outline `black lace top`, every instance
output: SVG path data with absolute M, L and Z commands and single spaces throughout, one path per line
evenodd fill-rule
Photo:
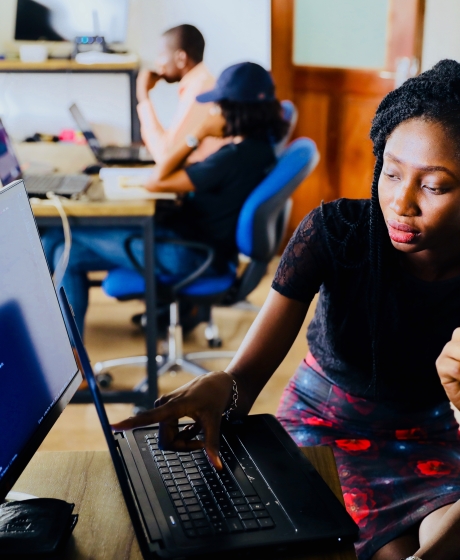
M 319 299 L 314 317 L 308 328 L 307 337 L 310 350 L 331 381 L 353 395 L 374 399 L 374 388 L 370 387 L 372 379 L 372 362 L 369 293 L 370 279 L 369 256 L 369 220 L 370 200 L 339 199 L 315 209 L 300 224 L 286 248 L 275 276 L 272 287 L 286 297 L 309 303 L 319 290 Z M 378 389 L 378 398 L 394 408 L 417 410 L 432 406 L 447 400 L 435 367 L 435 362 L 443 347 L 451 338 L 453 330 L 460 325 L 460 278 L 438 282 L 426 282 L 411 276 L 401 269 L 396 258 L 388 266 L 394 267 L 393 281 L 386 284 L 387 304 L 379 326 Z

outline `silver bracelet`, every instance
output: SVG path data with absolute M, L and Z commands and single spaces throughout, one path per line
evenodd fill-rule
M 237 408 L 238 394 L 238 390 L 237 385 L 235 379 L 232 378 L 232 403 L 222 415 L 226 417 L 227 421 L 229 420 L 230 414 L 231 412 Z
M 416 556 L 411 556 L 405 559 L 400 559 L 403 560 L 422 560 L 422 559 Z

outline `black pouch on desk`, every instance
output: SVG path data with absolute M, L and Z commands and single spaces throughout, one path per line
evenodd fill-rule
M 0 558 L 5 559 L 47 559 L 58 558 L 64 547 L 78 519 L 78 515 L 73 515 L 74 504 L 70 504 L 62 500 L 47 498 L 38 498 L 29 500 L 10 502 L 0 505 Z

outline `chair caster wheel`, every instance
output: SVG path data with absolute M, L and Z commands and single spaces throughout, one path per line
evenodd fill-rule
M 218 338 L 215 338 L 208 340 L 208 346 L 211 348 L 218 348 L 222 347 L 222 339 Z
M 148 408 L 144 406 L 140 405 L 138 406 L 133 407 L 133 415 L 136 416 L 148 411 Z
M 110 387 L 113 381 L 113 377 L 110 373 L 106 372 L 106 373 L 97 374 L 96 379 L 100 387 L 104 389 Z
M 140 313 L 133 316 L 132 315 L 131 321 L 133 324 L 145 330 L 147 326 L 147 318 L 146 313 Z

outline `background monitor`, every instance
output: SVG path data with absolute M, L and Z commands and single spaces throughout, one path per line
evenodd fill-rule
M 78 36 L 103 36 L 108 44 L 126 41 L 129 0 L 18 0 L 16 17 L 15 40 L 73 41 Z

